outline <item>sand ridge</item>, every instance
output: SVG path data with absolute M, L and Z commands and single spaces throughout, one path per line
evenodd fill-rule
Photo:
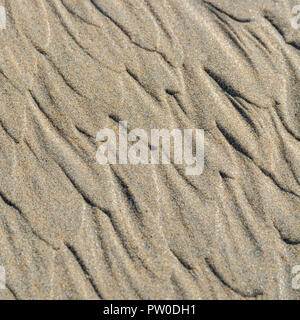
M 7 277 L 6 290 L 0 290 L 0 299 L 299 299 L 299 291 L 292 289 L 292 268 L 300 263 L 300 119 L 299 115 L 300 31 L 291 27 L 292 9 L 298 1 L 166 0 L 0 0 L 6 11 L 6 28 L 0 32 L 0 265 L 5 267 Z M 128 121 L 128 128 L 205 129 L 205 168 L 201 176 L 186 176 L 185 166 L 167 165 L 99 165 L 95 157 L 98 146 L 96 136 L 101 127 L 118 131 L 118 120 Z

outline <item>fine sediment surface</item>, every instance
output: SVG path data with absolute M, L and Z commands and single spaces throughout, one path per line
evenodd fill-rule
M 0 299 L 298 299 L 300 293 L 292 287 L 292 268 L 300 262 L 300 31 L 291 27 L 292 9 L 298 1 L 270 0 L 238 0 L 0 0 L 0 5 L 5 7 L 7 17 L 6 30 L 0 30 L 0 265 L 6 269 L 6 290 L 0 290 Z M 118 132 L 118 120 L 128 121 L 128 129 L 175 128 L 205 129 L 205 166 L 202 176 L 187 176 L 184 165 L 99 165 L 95 157 L 98 146 L 96 135 L 101 128 L 109 128 Z

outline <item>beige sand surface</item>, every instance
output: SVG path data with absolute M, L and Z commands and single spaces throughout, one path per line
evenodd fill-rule
M 0 5 L 5 7 L 7 16 L 6 30 L 0 30 L 0 266 L 5 266 L 7 290 L 0 290 L 0 299 L 299 299 L 300 291 L 293 289 L 293 268 L 300 264 L 300 32 L 291 26 L 292 8 L 300 1 L 272 0 L 0 0 Z M 102 128 L 118 129 L 118 120 L 127 120 L 129 129 L 138 128 L 200 128 L 205 130 L 205 168 L 201 176 L 187 176 L 182 165 L 98 165 L 95 156 L 98 145 L 95 134 Z

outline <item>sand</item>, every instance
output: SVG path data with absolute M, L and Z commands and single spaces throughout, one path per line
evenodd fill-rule
M 298 1 L 168 0 L 0 0 L 6 11 L 6 28 L 0 31 L 0 265 L 6 270 L 6 289 L 0 291 L 0 299 L 299 299 L 300 291 L 295 288 L 295 267 L 300 264 L 300 30 L 292 28 L 293 8 Z M 205 133 L 205 168 L 200 176 L 185 175 L 185 165 L 99 165 L 95 156 L 100 143 L 95 140 L 100 128 L 109 128 L 117 132 L 119 120 L 128 121 L 128 128 L 203 129 Z

